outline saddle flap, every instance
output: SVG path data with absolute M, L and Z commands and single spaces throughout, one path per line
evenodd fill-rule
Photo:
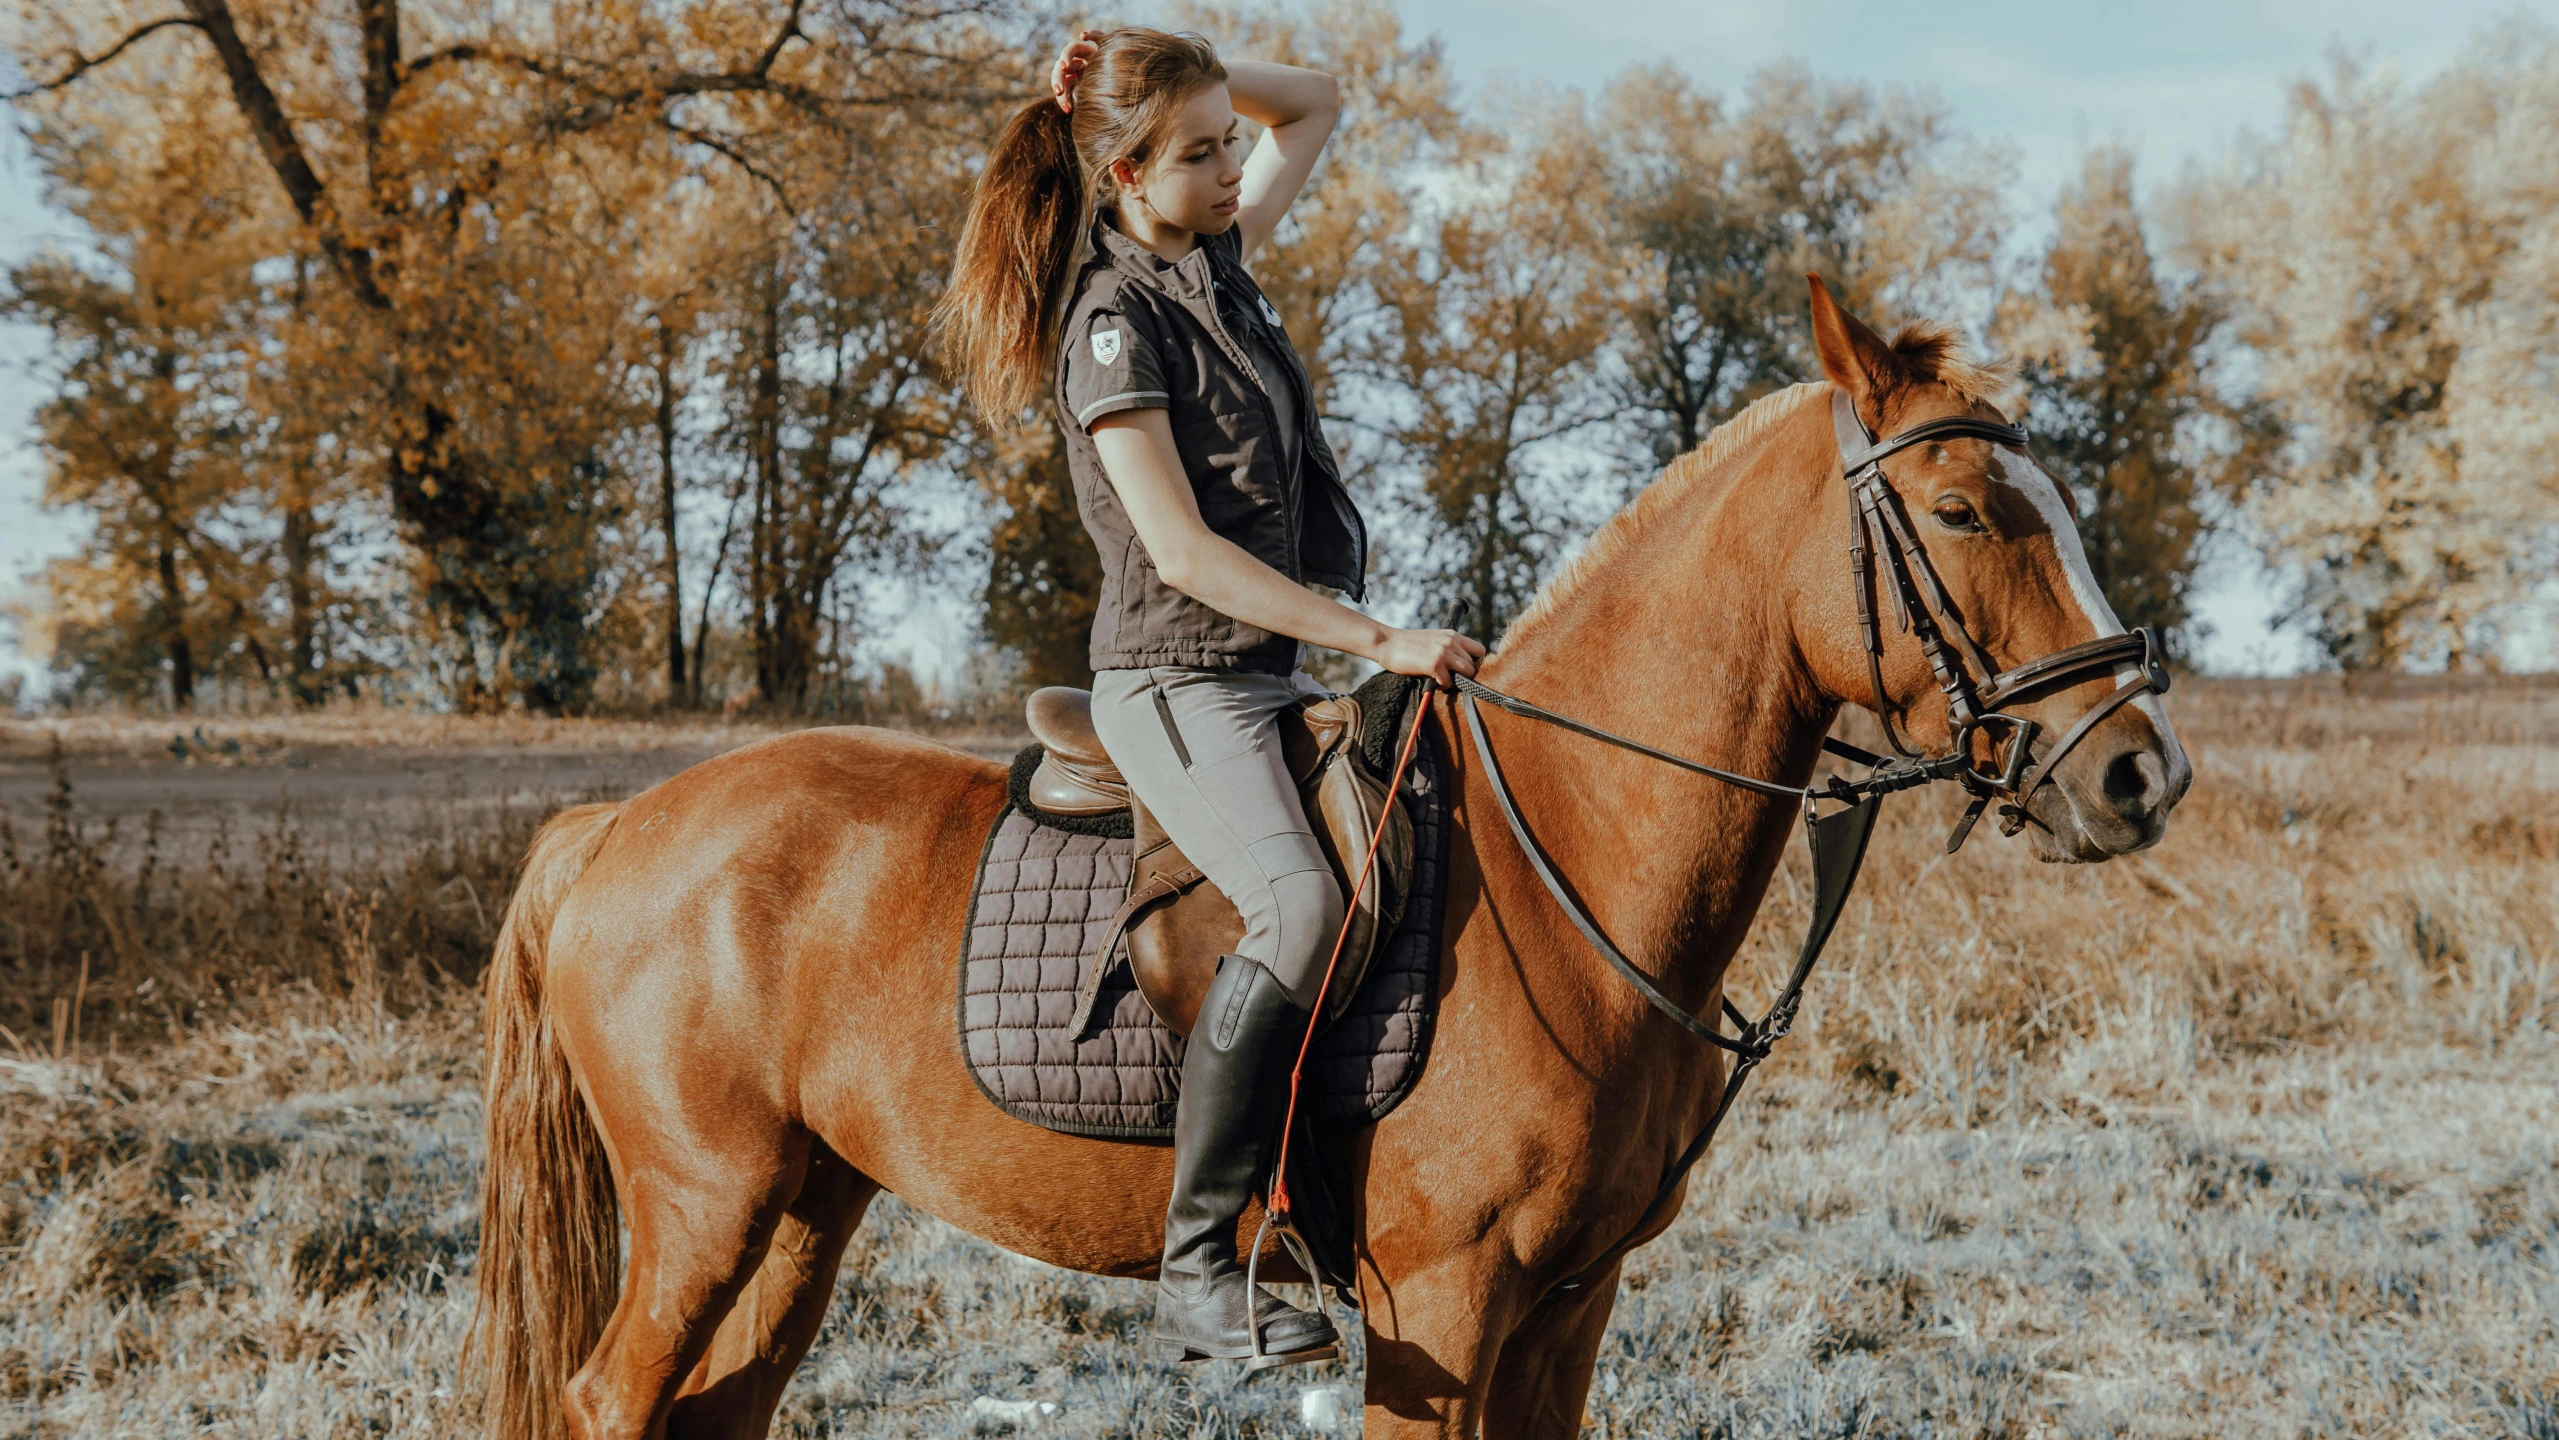
M 1128 960 L 1141 997 L 1170 1030 L 1187 1037 L 1216 971 L 1217 957 L 1233 951 L 1245 934 L 1245 920 L 1224 892 L 1193 865 L 1132 792 L 1131 805 L 1136 851 L 1131 878 L 1131 898 L 1155 891 L 1132 912 L 1126 941 Z M 1101 961 L 1106 968 L 1112 957 L 1106 952 Z

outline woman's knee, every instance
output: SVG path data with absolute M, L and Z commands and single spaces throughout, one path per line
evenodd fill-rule
M 1271 883 L 1273 908 L 1280 922 L 1269 967 L 1287 992 L 1291 1001 L 1302 1007 L 1312 1007 L 1345 917 L 1345 902 L 1340 885 L 1329 869 L 1301 870 L 1277 877 Z

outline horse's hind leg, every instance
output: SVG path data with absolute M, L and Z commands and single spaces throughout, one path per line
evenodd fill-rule
M 740 1124 L 688 1131 L 647 1129 L 629 1122 L 643 1117 L 599 1105 L 601 1127 L 616 1154 L 631 1257 L 618 1302 L 597 1346 L 567 1388 L 566 1409 L 572 1440 L 655 1440 L 682 1383 L 707 1350 L 737 1297 L 757 1271 L 810 1166 L 815 1137 L 786 1123 Z
M 777 1223 L 760 1265 L 721 1322 L 710 1347 L 686 1379 L 667 1423 L 668 1440 L 754 1440 L 765 1435 L 788 1380 L 812 1343 L 829 1308 L 840 1258 L 878 1187 L 820 1143 L 812 1151 L 801 1189 Z

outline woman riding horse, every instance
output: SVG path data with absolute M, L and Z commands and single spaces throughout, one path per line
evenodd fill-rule
M 1052 99 L 1031 103 L 1009 122 L 980 180 L 938 322 L 980 410 L 1003 426 L 1044 398 L 1063 428 L 1080 515 L 1099 549 L 1104 575 L 1091 638 L 1094 727 L 1116 765 L 1173 842 L 1234 902 L 1247 925 L 1234 953 L 1221 957 L 1184 1059 L 1155 1326 L 1158 1353 L 1167 1358 L 1329 1355 L 1338 1340 L 1329 1321 L 1251 1287 L 1236 1252 L 1237 1223 L 1267 1167 L 1278 1059 L 1308 1024 L 1345 905 L 1283 759 L 1277 719 L 1316 685 L 1297 670 L 1300 640 L 1361 656 L 1402 675 L 1471 674 L 1484 647 L 1450 630 L 1397 630 L 1307 587 L 1363 596 L 1367 535 L 1319 426 L 1306 374 L 1279 317 L 1244 266 L 1294 200 L 1340 116 L 1335 81 L 1311 70 L 1254 62 L 1223 64 L 1203 38 L 1135 28 L 1081 33 L 1057 57 Z M 1238 114 L 1268 128 L 1248 158 L 1241 155 Z
M 1628 1254 L 1672 1223 L 1691 1177 L 1683 1158 L 1724 1105 L 1734 1068 L 1695 1032 L 1722 1011 L 1731 967 L 1805 810 L 1800 793 L 1843 706 L 1874 711 L 1932 773 L 1961 771 L 2042 858 L 2091 863 L 2157 844 L 2193 774 L 2162 701 L 2150 641 L 2128 637 L 2095 582 L 2064 496 L 1991 400 L 1997 383 L 1935 325 L 1879 336 L 1813 284 L 1808 322 L 1821 378 L 1760 399 L 1662 472 L 1544 587 L 1480 668 L 1488 693 L 1567 714 L 1580 730 L 1435 702 L 1424 711 L 1450 825 L 1426 1068 L 1394 1112 L 1326 1147 L 1352 1213 L 1368 1440 L 1574 1440 Z M 707 760 L 623 802 L 570 807 L 543 825 L 506 911 L 488 975 L 485 1144 L 472 1363 L 492 1440 L 758 1438 L 829 1316 L 848 1242 L 883 1193 L 1013 1253 L 1093 1274 L 1174 1277 L 1163 1319 L 1178 1343 L 1252 1335 L 1222 1224 L 1258 1161 L 1243 1101 L 1287 990 L 1293 890 L 1271 884 L 1261 950 L 1238 962 L 1191 1056 L 1179 1152 L 1026 1125 L 987 1098 L 952 1027 L 975 873 L 1010 803 L 1005 766 L 914 735 L 836 726 L 783 734 Z M 1067 379 L 1085 398 L 1154 398 L 1096 436 L 1074 427 L 1087 516 L 1123 527 L 1102 629 L 1140 651 L 1106 670 L 1164 669 L 1105 732 L 1171 823 L 1189 788 L 1248 770 L 1243 697 L 1193 705 L 1221 684 L 1279 684 L 1292 632 L 1439 675 L 1473 662 L 1454 636 L 1389 632 L 1297 589 L 1334 483 L 1282 339 L 1259 332 L 1281 364 L 1255 362 L 1235 332 L 1258 308 L 1218 202 L 1293 190 L 1305 158 L 1280 124 L 1267 189 L 1222 157 L 1224 113 L 1195 114 L 1146 150 L 1113 140 L 1104 94 L 1144 95 L 1140 45 L 1122 77 L 1105 42 L 1073 85 L 1074 122 L 1037 116 L 1052 157 L 1095 155 L 1113 206 L 1082 294 L 1064 282 L 1086 204 L 1048 169 L 998 165 L 988 183 L 1040 222 L 980 225 L 971 264 L 1025 236 L 1021 280 L 960 288 L 1010 309 L 1018 324 L 949 332 L 1035 401 L 1051 354 L 1037 320 L 1113 286 L 1120 321 L 1061 334 L 1102 373 L 1150 356 L 1149 384 Z M 1236 898 L 1305 862 L 1258 830 Z M 1297 406 L 1298 489 L 1284 489 L 1272 372 Z M 1264 1308 L 1266 1338 L 1318 1347 L 1322 1328 Z M 1185 652 L 1147 655 L 1148 635 L 1178 625 Z M 1190 241 L 1167 266 L 1139 235 Z M 1347 521 L 1331 560 L 1357 580 Z M 1596 954 L 1585 921 L 1645 985 Z M 1769 783 L 1737 786 L 1655 754 Z

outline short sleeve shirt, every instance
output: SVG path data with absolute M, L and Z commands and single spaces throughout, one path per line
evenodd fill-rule
M 1065 396 L 1074 424 L 1088 432 L 1096 419 L 1121 410 L 1170 407 L 1170 389 L 1165 376 L 1162 338 L 1152 335 L 1144 318 L 1110 310 L 1096 310 L 1085 322 L 1082 334 L 1068 337 L 1063 359 Z

